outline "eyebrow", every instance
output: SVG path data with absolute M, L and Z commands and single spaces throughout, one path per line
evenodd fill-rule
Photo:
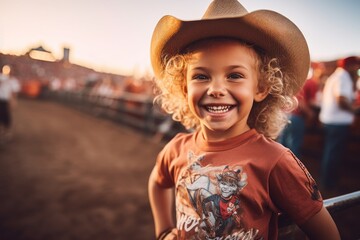
M 227 67 L 229 68 L 227 69 L 241 68 L 242 69 L 249 70 L 248 67 L 247 67 L 244 65 L 231 65 Z
M 226 67 L 227 70 L 231 70 L 237 68 L 246 69 L 244 70 L 249 70 L 249 68 L 243 65 L 231 65 Z M 197 67 L 192 68 L 189 70 L 197 70 L 208 71 L 209 69 L 210 68 L 199 66 Z

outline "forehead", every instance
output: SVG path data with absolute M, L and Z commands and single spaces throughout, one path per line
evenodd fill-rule
M 196 42 L 191 45 L 187 48 L 187 54 L 189 61 L 190 65 L 198 63 L 211 62 L 215 61 L 218 64 L 232 64 L 232 62 L 239 62 L 251 64 L 251 66 L 257 67 L 257 63 L 260 58 L 256 51 L 249 45 L 240 41 L 235 39 L 221 38 L 217 38 L 215 39 L 207 39 Z

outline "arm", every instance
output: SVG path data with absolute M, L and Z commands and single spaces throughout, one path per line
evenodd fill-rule
M 347 98 L 343 96 L 339 96 L 338 98 L 337 96 L 337 101 L 341 109 L 346 110 L 351 112 L 355 111 L 354 110 L 353 106 Z
M 322 239 L 333 240 L 339 240 L 340 236 L 337 228 L 331 216 L 325 207 L 323 207 L 319 212 L 302 225 L 300 227 L 311 240 L 318 240 Z
M 156 176 L 156 169 L 154 168 L 150 176 L 148 186 L 150 204 L 152 211 L 153 216 L 155 225 L 155 234 L 157 238 L 161 233 L 170 228 L 174 228 L 175 224 L 173 220 L 173 208 L 174 198 L 173 189 L 168 189 L 162 188 L 155 182 Z

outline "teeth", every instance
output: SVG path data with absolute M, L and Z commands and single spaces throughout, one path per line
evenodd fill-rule
M 206 106 L 206 108 L 209 112 L 216 113 L 224 113 L 229 111 L 230 107 L 231 106 Z

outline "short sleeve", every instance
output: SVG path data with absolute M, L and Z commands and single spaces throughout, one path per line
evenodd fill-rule
M 343 96 L 349 98 L 349 100 L 352 100 L 353 98 L 353 84 L 350 78 L 345 78 L 348 76 L 343 76 L 343 77 L 339 83 L 339 96 Z
M 170 160 L 171 160 L 168 146 L 165 146 L 163 150 L 158 154 L 155 167 L 157 171 L 156 181 L 157 183 L 160 187 L 169 188 L 174 186 L 174 182 L 170 172 L 169 169 L 170 164 Z
M 302 162 L 293 155 L 290 151 L 286 151 L 286 153 L 282 156 L 274 167 L 270 175 L 269 184 L 270 196 L 274 204 L 280 211 L 289 215 L 298 225 L 302 225 L 304 223 L 321 210 L 323 204 L 321 196 L 315 181 L 310 174 Z

